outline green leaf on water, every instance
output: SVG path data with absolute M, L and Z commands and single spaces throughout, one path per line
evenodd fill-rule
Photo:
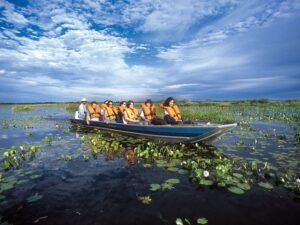
M 177 172 L 179 169 L 175 167 L 168 167 L 168 169 L 166 170 L 173 172 Z
M 43 196 L 38 194 L 37 192 L 35 195 L 34 193 L 34 195 L 27 198 L 26 199 L 27 202 L 30 203 L 40 200 L 42 197 L 43 199 Z
M 10 177 L 6 177 L 4 180 L 4 182 L 9 183 L 16 183 L 17 179 L 17 177 L 15 176 L 8 176 Z
M 214 182 L 211 180 L 201 179 L 203 180 L 200 180 L 199 184 L 209 186 L 213 185 Z
M 232 175 L 237 178 L 241 179 L 243 176 L 242 174 L 238 173 L 233 173 Z
M 150 191 L 156 191 L 160 189 L 161 187 L 161 185 L 159 184 L 150 184 Z
M 176 221 L 176 225 L 183 225 L 183 222 L 181 218 L 177 218 Z
M 13 188 L 14 188 L 14 183 L 4 183 L 4 182 L 0 184 L 0 190 L 3 191 L 9 190 Z
M 169 183 L 164 183 L 161 185 L 162 189 L 163 190 L 167 190 L 165 189 L 170 190 L 174 189 L 173 184 Z
M 216 184 L 218 185 L 216 186 L 221 187 L 226 187 L 226 184 L 222 182 L 220 182 Z
M 198 218 L 197 220 L 197 224 L 199 224 L 203 225 L 208 223 L 208 220 L 207 219 L 203 217 L 204 218 Z
M 228 192 L 229 191 L 235 194 L 244 194 L 245 193 L 244 190 L 241 189 L 241 188 L 233 186 L 232 186 L 228 188 Z
M 258 185 L 259 186 L 263 188 L 271 190 L 269 189 L 273 189 L 273 185 L 271 183 L 265 182 L 259 182 Z
M 243 183 L 238 183 L 237 186 L 239 188 L 246 191 L 251 189 L 251 186 L 247 184 Z
M 143 204 L 150 204 L 152 201 L 151 197 L 149 196 L 142 196 L 138 198 Z
M 172 178 L 168 179 L 164 182 L 172 184 L 176 184 L 180 183 L 180 180 L 175 178 Z
M 188 174 L 189 172 L 187 170 L 183 169 L 179 169 L 178 172 L 180 174 Z

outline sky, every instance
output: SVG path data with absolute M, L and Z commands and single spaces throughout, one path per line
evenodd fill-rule
M 110 0 L 0 0 L 0 102 L 48 102 L 77 101 L 83 97 L 101 102 L 106 99 L 140 101 L 146 99 L 161 100 L 171 96 L 181 100 L 227 100 L 265 98 L 276 99 L 300 99 L 300 0 Z

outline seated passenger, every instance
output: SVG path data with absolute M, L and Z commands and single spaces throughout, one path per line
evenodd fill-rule
M 161 125 L 168 124 L 162 119 L 157 117 L 156 114 L 156 108 L 155 106 L 150 99 L 148 99 L 145 101 L 146 102 L 141 104 L 142 110 L 142 111 L 140 115 L 143 120 L 148 121 L 152 124 L 157 125 Z
M 102 117 L 103 119 L 104 117 L 104 113 L 107 106 L 108 100 L 105 100 L 100 106 L 101 108 L 100 113 Z
M 85 120 L 87 115 L 87 107 L 86 109 L 87 100 L 86 98 L 82 98 L 80 102 L 80 104 L 78 108 L 78 119 L 80 119 Z
M 117 109 L 118 109 L 118 120 L 121 121 L 123 120 L 124 113 L 126 109 L 126 102 L 125 101 L 121 101 Z
M 178 107 L 175 103 L 175 99 L 171 97 L 170 97 L 166 99 L 164 103 L 159 106 L 163 109 L 164 109 L 164 115 L 165 113 L 164 119 L 167 123 L 172 124 L 178 124 L 182 123 L 182 119 L 180 111 Z
M 113 105 L 113 103 L 110 99 L 106 105 L 106 107 L 104 113 L 104 121 L 107 123 L 116 123 L 118 118 L 118 114 L 117 110 Z
M 133 101 L 128 101 L 126 105 L 128 107 L 125 110 L 124 114 L 123 121 L 125 124 L 140 124 L 139 115 L 139 114 L 138 110 L 134 108 L 134 104 Z
M 88 104 L 87 111 L 88 109 L 89 120 L 92 121 L 99 121 L 101 118 L 100 110 L 100 106 L 94 101 L 89 105 Z

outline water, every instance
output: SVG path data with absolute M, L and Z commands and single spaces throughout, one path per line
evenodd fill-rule
M 18 121 L 9 122 L 10 126 L 7 130 L 0 127 L 0 158 L 2 162 L 2 152 L 13 145 L 18 146 L 25 143 L 31 144 L 35 143 L 41 146 L 34 158 L 23 161 L 19 169 L 5 172 L 0 169 L 5 178 L 23 180 L 20 184 L 15 183 L 13 188 L 0 193 L 0 218 L 12 224 L 132 224 L 175 224 L 176 218 L 187 218 L 191 224 L 196 224 L 197 218 L 204 217 L 208 220 L 208 224 L 298 224 L 300 209 L 299 200 L 293 191 L 289 191 L 281 185 L 276 186 L 271 190 L 266 190 L 254 185 L 251 190 L 242 195 L 235 195 L 221 188 L 201 186 L 191 181 L 187 175 L 170 171 L 163 167 L 159 167 L 154 164 L 150 167 L 145 167 L 141 159 L 133 166 L 126 160 L 123 154 L 105 154 L 93 155 L 90 150 L 91 146 L 79 139 L 85 134 L 76 131 L 66 132 L 70 127 L 69 118 L 73 115 L 60 107 L 36 108 L 30 112 L 12 113 L 9 107 L 0 108 L 1 121 L 17 118 L 43 117 L 36 121 L 19 124 Z M 212 142 L 210 147 L 221 151 L 229 157 L 236 157 L 266 161 L 281 169 L 291 169 L 299 176 L 299 145 L 295 142 L 293 125 L 282 122 L 270 122 L 254 121 L 249 124 L 254 130 L 250 131 L 244 127 L 239 127 Z M 173 190 L 148 191 L 151 183 L 161 183 L 170 178 L 178 178 L 181 182 L 175 185 Z M 142 203 L 138 197 L 150 195 L 152 202 L 147 205 Z M 52 143 L 49 145 L 43 141 L 46 135 L 51 136 Z M 42 198 L 32 202 L 27 199 L 36 194 Z M 75 159 L 69 160 L 59 160 L 64 155 L 70 155 Z M 89 160 L 84 160 L 84 155 L 88 156 Z M 237 145 L 239 141 L 244 143 Z

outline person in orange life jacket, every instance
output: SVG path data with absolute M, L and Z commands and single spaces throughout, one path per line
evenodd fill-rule
M 107 123 L 116 123 L 118 118 L 118 114 L 117 109 L 113 106 L 113 102 L 110 100 L 109 100 L 106 105 L 106 107 L 104 113 L 104 121 Z
M 175 99 L 171 97 L 170 97 L 166 99 L 164 103 L 159 106 L 163 109 L 164 109 L 164 115 L 165 113 L 164 120 L 169 124 L 181 124 L 182 122 L 182 117 L 180 111 L 178 107 L 175 103 Z
M 151 124 L 157 125 L 161 125 L 168 124 L 162 119 L 157 117 L 156 114 L 156 108 L 155 106 L 150 99 L 148 99 L 143 103 L 141 104 L 142 110 L 141 114 L 140 115 L 143 120 L 151 122 Z
M 126 106 L 126 102 L 125 101 L 121 101 L 118 107 L 118 117 L 119 121 L 122 121 L 123 119 L 124 113 L 127 107 Z
M 128 101 L 126 105 L 127 107 L 124 113 L 123 122 L 126 124 L 134 124 L 147 125 L 150 123 L 147 121 L 141 121 L 140 118 L 138 110 L 135 107 L 134 109 L 134 104 L 132 100 Z
M 89 120 L 94 121 L 99 121 L 101 118 L 100 110 L 100 106 L 98 105 L 97 104 L 94 100 L 92 103 L 91 101 L 91 104 L 87 106 L 87 108 Z
M 103 118 L 104 116 L 105 108 L 106 108 L 108 101 L 109 100 L 105 100 L 100 106 L 101 108 L 100 113 Z

